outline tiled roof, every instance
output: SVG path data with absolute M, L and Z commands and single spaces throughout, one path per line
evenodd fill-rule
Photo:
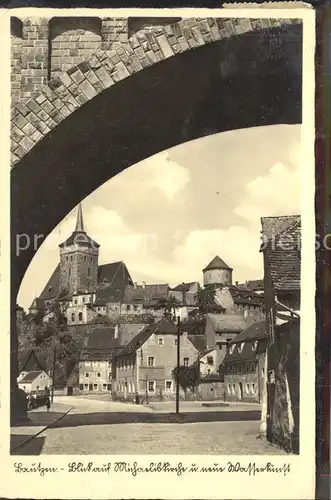
M 40 299 L 45 300 L 54 298 L 58 295 L 59 291 L 59 286 L 60 268 L 60 264 L 58 264 L 52 274 L 39 297 Z
M 31 371 L 26 374 L 19 382 L 20 384 L 23 383 L 32 383 L 39 375 L 43 373 L 43 371 L 41 370 L 39 371 Z
M 146 327 L 146 323 L 123 323 L 119 325 L 119 338 L 120 344 L 121 346 L 125 346 L 130 343 L 137 334 Z
M 203 270 L 203 272 L 208 270 L 219 269 L 225 269 L 232 270 L 218 255 L 214 257 L 214 258 Z
M 129 284 L 133 284 L 132 279 L 124 262 L 122 261 L 118 261 L 110 263 L 107 264 L 99 265 L 98 270 L 98 283 L 101 284 L 104 282 L 112 283 L 117 282 Z
M 162 319 L 152 324 L 148 325 L 135 336 L 129 343 L 129 344 L 120 351 L 119 355 L 126 354 L 134 352 L 143 345 L 150 336 L 154 333 L 171 334 L 177 334 L 177 329 L 176 325 L 167 319 L 163 317 Z
M 232 297 L 235 304 L 240 303 L 250 304 L 255 305 L 263 305 L 263 298 L 250 289 L 245 288 L 241 286 L 232 285 L 228 286 L 227 284 Z M 210 284 L 205 287 L 201 292 L 201 298 L 205 293 L 206 296 L 212 292 L 222 288 L 225 285 L 214 284 Z M 216 306 L 220 311 L 215 310 L 215 312 L 221 312 L 225 309 L 221 307 L 223 306 L 215 304 L 215 308 Z
M 269 218 L 262 218 L 262 235 L 268 238 L 264 251 L 266 254 L 267 260 L 274 289 L 280 291 L 291 291 L 300 290 L 301 266 L 301 221 L 300 216 L 293 216 L 289 217 L 277 217 L 279 225 L 276 224 L 275 218 L 271 218 L 274 230 L 278 229 L 282 230 L 278 233 L 270 236 L 270 223 Z M 287 224 L 284 228 L 284 219 Z
M 112 282 L 111 284 L 99 287 L 96 293 L 96 298 L 94 304 L 97 306 L 104 305 L 110 303 L 122 302 L 125 294 L 125 290 L 127 286 L 125 282 Z
M 125 290 L 124 299 L 123 298 L 124 303 L 129 304 L 142 303 L 146 305 L 156 303 L 160 300 L 168 297 L 169 285 L 167 284 L 147 284 L 144 286 L 127 286 Z
M 250 326 L 229 343 L 229 347 L 223 361 L 224 364 L 243 361 L 253 361 L 257 360 L 259 355 L 265 351 L 267 347 L 267 340 L 266 323 L 265 321 L 261 321 Z M 253 347 L 255 340 L 259 342 L 255 350 Z
M 297 223 L 300 218 L 300 215 L 292 215 L 290 216 L 285 216 L 263 217 L 261 218 L 262 232 L 262 239 L 266 238 L 267 240 L 271 240 L 278 236 L 289 228 L 294 224 Z
M 98 328 L 94 329 L 88 334 L 88 338 L 86 348 L 86 350 L 100 350 L 98 349 L 106 350 L 110 350 L 119 347 L 119 339 L 115 337 L 115 328 L 109 327 L 104 328 Z
M 29 348 L 20 354 L 19 371 L 34 371 L 38 370 L 45 371 L 45 367 L 40 361 L 34 349 L 33 348 Z
M 208 314 L 207 316 L 213 328 L 216 333 L 237 333 L 243 331 L 247 326 L 247 319 L 243 315 L 235 314 L 227 314 Z
M 188 335 L 188 338 L 190 341 L 199 352 L 200 353 L 204 353 L 206 350 L 206 339 L 205 335 Z
M 267 338 L 266 325 L 266 321 L 260 321 L 254 323 L 247 328 L 243 331 L 230 342 L 232 344 L 240 343 L 240 342 L 248 340 L 253 340 L 261 338 Z
M 173 288 L 172 287 L 172 291 L 184 292 L 188 292 L 191 286 L 197 283 L 198 282 L 188 282 L 186 283 L 184 282 L 180 284 Z

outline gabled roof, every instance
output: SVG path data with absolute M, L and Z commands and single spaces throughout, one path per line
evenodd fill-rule
M 29 348 L 24 352 L 21 353 L 20 358 L 21 356 L 21 361 L 19 364 L 19 370 L 20 372 L 25 371 L 35 371 L 37 370 L 42 371 L 46 371 L 44 366 L 43 365 L 40 361 L 34 349 L 33 348 Z
M 208 270 L 221 269 L 225 269 L 232 270 L 217 254 L 212 261 L 203 269 L 203 273 L 204 272 Z
M 262 321 L 253 324 L 250 326 L 229 343 L 229 348 L 222 363 L 226 364 L 232 362 L 249 361 L 255 361 L 261 353 L 265 352 L 267 347 L 267 341 L 266 322 Z M 258 345 L 254 349 L 254 342 L 258 340 Z
M 119 339 L 115 337 L 115 328 L 109 327 L 105 327 L 103 328 L 95 328 L 88 334 L 86 348 L 83 350 L 111 350 L 119 346 Z
M 126 354 L 134 352 L 141 347 L 152 334 L 158 333 L 166 335 L 169 334 L 177 334 L 177 329 L 176 325 L 166 318 L 162 318 L 162 319 L 143 328 L 129 343 L 129 344 L 120 351 L 119 355 Z
M 243 331 L 230 342 L 231 344 L 235 344 L 248 340 L 256 340 L 262 338 L 267 338 L 267 334 L 266 327 L 267 329 L 266 321 L 264 320 L 262 321 L 256 322 L 251 325 Z
M 246 318 L 242 315 L 236 314 L 227 314 L 207 314 L 207 317 L 215 332 L 218 333 L 238 333 L 244 330 L 247 326 L 248 322 Z
M 169 285 L 167 284 L 147 284 L 144 286 L 138 285 L 128 285 L 125 290 L 123 301 L 126 304 L 137 304 L 142 303 L 146 305 L 156 304 L 160 299 L 165 299 L 168 297 Z
M 146 323 L 121 323 L 123 324 L 119 324 L 118 330 L 118 334 L 120 343 L 121 346 L 125 346 L 131 342 L 141 330 L 142 330 L 146 327 Z
M 173 288 L 172 287 L 172 291 L 185 292 L 189 292 L 190 287 L 193 285 L 197 284 L 199 282 L 188 282 L 186 283 L 184 282 L 180 284 Z
M 112 283 L 119 283 L 134 284 L 128 270 L 124 262 L 122 261 L 117 261 L 107 264 L 99 265 L 98 270 L 98 283 L 101 284 L 105 282 Z
M 19 381 L 20 384 L 25 383 L 31 383 L 41 374 L 45 372 L 42 370 L 38 370 L 40 371 L 31 371 L 29 372 L 20 380 Z
M 261 248 L 265 253 L 267 260 L 274 289 L 280 291 L 300 291 L 301 265 L 301 220 L 300 216 L 290 216 L 288 217 L 261 218 L 262 228 L 262 235 L 265 239 L 265 243 Z

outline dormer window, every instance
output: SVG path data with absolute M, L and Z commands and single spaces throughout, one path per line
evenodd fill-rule
M 238 348 L 238 352 L 241 353 L 242 353 L 245 343 L 243 342 L 239 344 Z

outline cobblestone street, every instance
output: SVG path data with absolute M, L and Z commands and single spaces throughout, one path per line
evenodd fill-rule
M 259 431 L 259 409 L 238 406 L 221 408 L 202 408 L 201 403 L 181 403 L 181 416 L 171 413 L 173 405 L 165 404 L 156 409 L 129 404 L 75 397 L 63 398 L 57 399 L 73 407 L 69 413 L 57 422 L 53 428 L 49 428 L 15 451 L 15 455 L 64 454 L 212 454 L 244 454 L 257 454 L 280 455 L 286 453 L 261 439 L 257 439 Z

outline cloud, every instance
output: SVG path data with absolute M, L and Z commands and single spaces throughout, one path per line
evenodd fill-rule
M 254 226 L 259 225 L 261 216 L 267 216 L 288 215 L 300 213 L 300 170 L 298 166 L 291 168 L 280 162 L 275 164 L 271 167 L 266 175 L 256 177 L 246 185 L 245 191 L 246 193 L 241 201 L 234 210 L 235 214 L 240 216 Z M 293 155 L 296 154 L 298 159 L 298 153 L 293 151 Z

